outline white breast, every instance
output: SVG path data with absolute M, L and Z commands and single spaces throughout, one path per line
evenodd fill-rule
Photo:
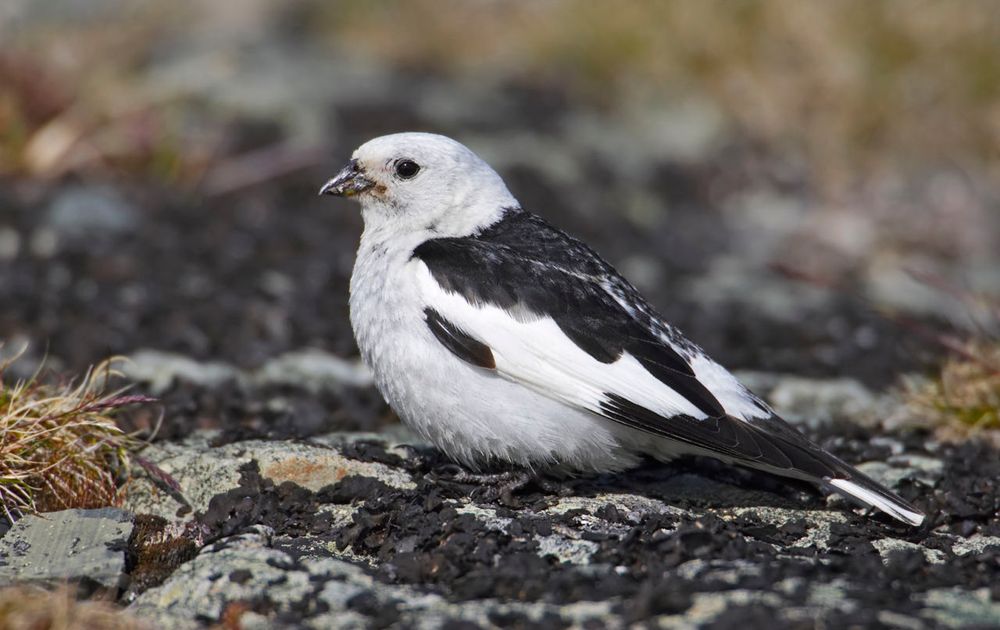
M 364 234 L 352 276 L 350 301 L 351 321 L 362 356 L 373 372 L 378 389 L 405 423 L 453 458 L 471 466 L 507 462 L 534 468 L 591 471 L 619 470 L 635 464 L 636 433 L 588 412 L 575 409 L 496 375 L 491 371 L 469 365 L 444 348 L 426 325 L 424 311 L 428 306 L 418 289 L 416 265 L 411 263 L 411 252 L 423 237 L 383 239 L 368 233 Z

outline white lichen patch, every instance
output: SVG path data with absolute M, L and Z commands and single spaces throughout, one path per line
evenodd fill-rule
M 555 557 L 561 562 L 577 565 L 586 565 L 590 563 L 591 556 L 600 548 L 597 543 L 591 541 L 576 539 L 572 539 L 557 535 L 538 536 L 539 549 L 537 553 L 541 556 L 551 555 Z
M 981 553 L 988 547 L 1000 547 L 1000 537 L 994 536 L 986 536 L 979 534 L 975 534 L 967 539 L 963 539 L 957 542 L 953 545 L 952 550 L 956 555 L 963 556 L 972 553 L 976 554 Z
M 540 512 L 545 515 L 560 515 L 573 510 L 584 510 L 592 515 L 609 504 L 616 508 L 631 522 L 638 523 L 645 514 L 659 514 L 686 515 L 687 511 L 667 504 L 659 500 L 632 494 L 611 493 L 599 495 L 595 497 L 563 497 Z
M 902 481 L 909 479 L 920 481 L 931 486 L 942 476 L 944 464 L 941 460 L 929 457 L 917 455 L 900 454 L 893 456 L 886 462 L 865 462 L 856 466 L 859 470 L 880 483 L 890 488 L 897 488 Z
M 940 564 L 945 562 L 947 558 L 942 551 L 925 547 L 899 539 L 891 538 L 884 538 L 872 541 L 872 544 L 880 554 L 883 564 L 888 564 L 890 554 L 895 551 L 901 550 L 916 551 L 922 552 L 927 562 L 934 564 Z
M 460 514 L 464 514 L 473 516 L 487 527 L 497 531 L 506 532 L 509 525 L 513 519 L 498 516 L 495 510 L 487 508 L 471 503 L 465 503 L 456 507 L 456 511 Z
M 184 443 L 162 443 L 149 446 L 141 454 L 179 484 L 181 494 L 188 505 L 177 500 L 176 496 L 144 475 L 136 475 L 128 487 L 124 507 L 135 513 L 152 514 L 171 520 L 189 517 L 195 512 L 204 512 L 213 496 L 238 487 L 240 479 L 239 467 L 251 461 L 249 455 L 208 448 L 202 435 L 195 435 Z
M 168 390 L 177 380 L 208 387 L 216 387 L 231 381 L 246 387 L 287 386 L 303 387 L 313 392 L 332 391 L 346 387 L 362 388 L 371 386 L 373 382 L 370 370 L 359 360 L 342 358 L 321 350 L 307 348 L 287 353 L 272 359 L 256 370 L 246 371 L 227 363 L 216 361 L 198 361 L 182 355 L 151 349 L 141 349 L 133 353 L 122 369 L 128 380 L 147 384 L 152 392 L 158 395 Z
M 323 516 L 328 518 L 331 528 L 335 530 L 349 526 L 353 521 L 353 516 L 357 510 L 357 506 L 353 505 L 333 504 L 322 504 L 317 507 L 316 512 L 317 516 Z
M 842 523 L 847 520 L 847 516 L 841 512 L 812 510 L 802 510 L 773 507 L 737 507 L 720 511 L 720 515 L 745 516 L 761 523 L 773 525 L 780 527 L 790 522 L 805 520 L 807 525 L 807 531 L 805 535 L 788 545 L 789 548 L 815 548 L 819 550 L 826 550 L 831 536 L 831 526 L 836 523 Z
M 838 609 L 844 612 L 850 612 L 858 608 L 857 604 L 848 597 L 846 580 L 837 579 L 827 583 L 819 582 L 810 585 L 807 603 L 810 607 L 821 609 Z

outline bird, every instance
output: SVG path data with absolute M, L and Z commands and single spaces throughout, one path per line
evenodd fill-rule
M 357 344 L 381 394 L 405 424 L 456 462 L 477 471 L 496 466 L 556 475 L 619 473 L 651 458 L 666 462 L 681 456 L 706 456 L 724 462 L 810 483 L 917 527 L 926 516 L 901 497 L 808 439 L 661 316 L 635 287 L 587 245 L 523 208 L 493 168 L 466 146 L 446 136 L 418 131 L 379 136 L 357 147 L 347 165 L 322 186 L 319 193 L 358 200 L 364 225 L 350 281 L 349 313 Z

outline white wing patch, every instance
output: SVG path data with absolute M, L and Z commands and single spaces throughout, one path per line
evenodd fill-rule
M 765 408 L 759 407 L 747 389 L 726 369 L 703 354 L 697 354 L 689 357 L 689 362 L 697 378 L 716 398 L 729 415 L 745 420 L 770 417 L 772 413 Z
M 515 316 L 501 308 L 487 304 L 472 305 L 461 295 L 444 291 L 421 260 L 415 259 L 410 262 L 420 295 L 443 317 L 466 333 L 490 347 L 494 357 L 498 374 L 573 407 L 601 413 L 600 403 L 606 399 L 606 393 L 613 393 L 666 417 L 683 414 L 700 420 L 707 415 L 684 397 L 649 373 L 635 358 L 627 353 L 612 364 L 601 363 L 581 349 L 563 333 L 554 320 L 546 316 L 525 317 L 523 313 Z M 736 379 L 717 364 L 704 357 L 697 357 L 693 364 L 696 375 L 717 398 L 726 410 L 737 417 L 761 414 Z

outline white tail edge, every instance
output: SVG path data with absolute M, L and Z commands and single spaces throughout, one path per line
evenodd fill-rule
M 918 526 L 922 524 L 925 518 L 923 514 L 914 510 L 909 507 L 881 494 L 869 489 L 850 480 L 842 479 L 828 479 L 825 481 L 841 493 L 874 507 L 899 520 L 914 526 Z

